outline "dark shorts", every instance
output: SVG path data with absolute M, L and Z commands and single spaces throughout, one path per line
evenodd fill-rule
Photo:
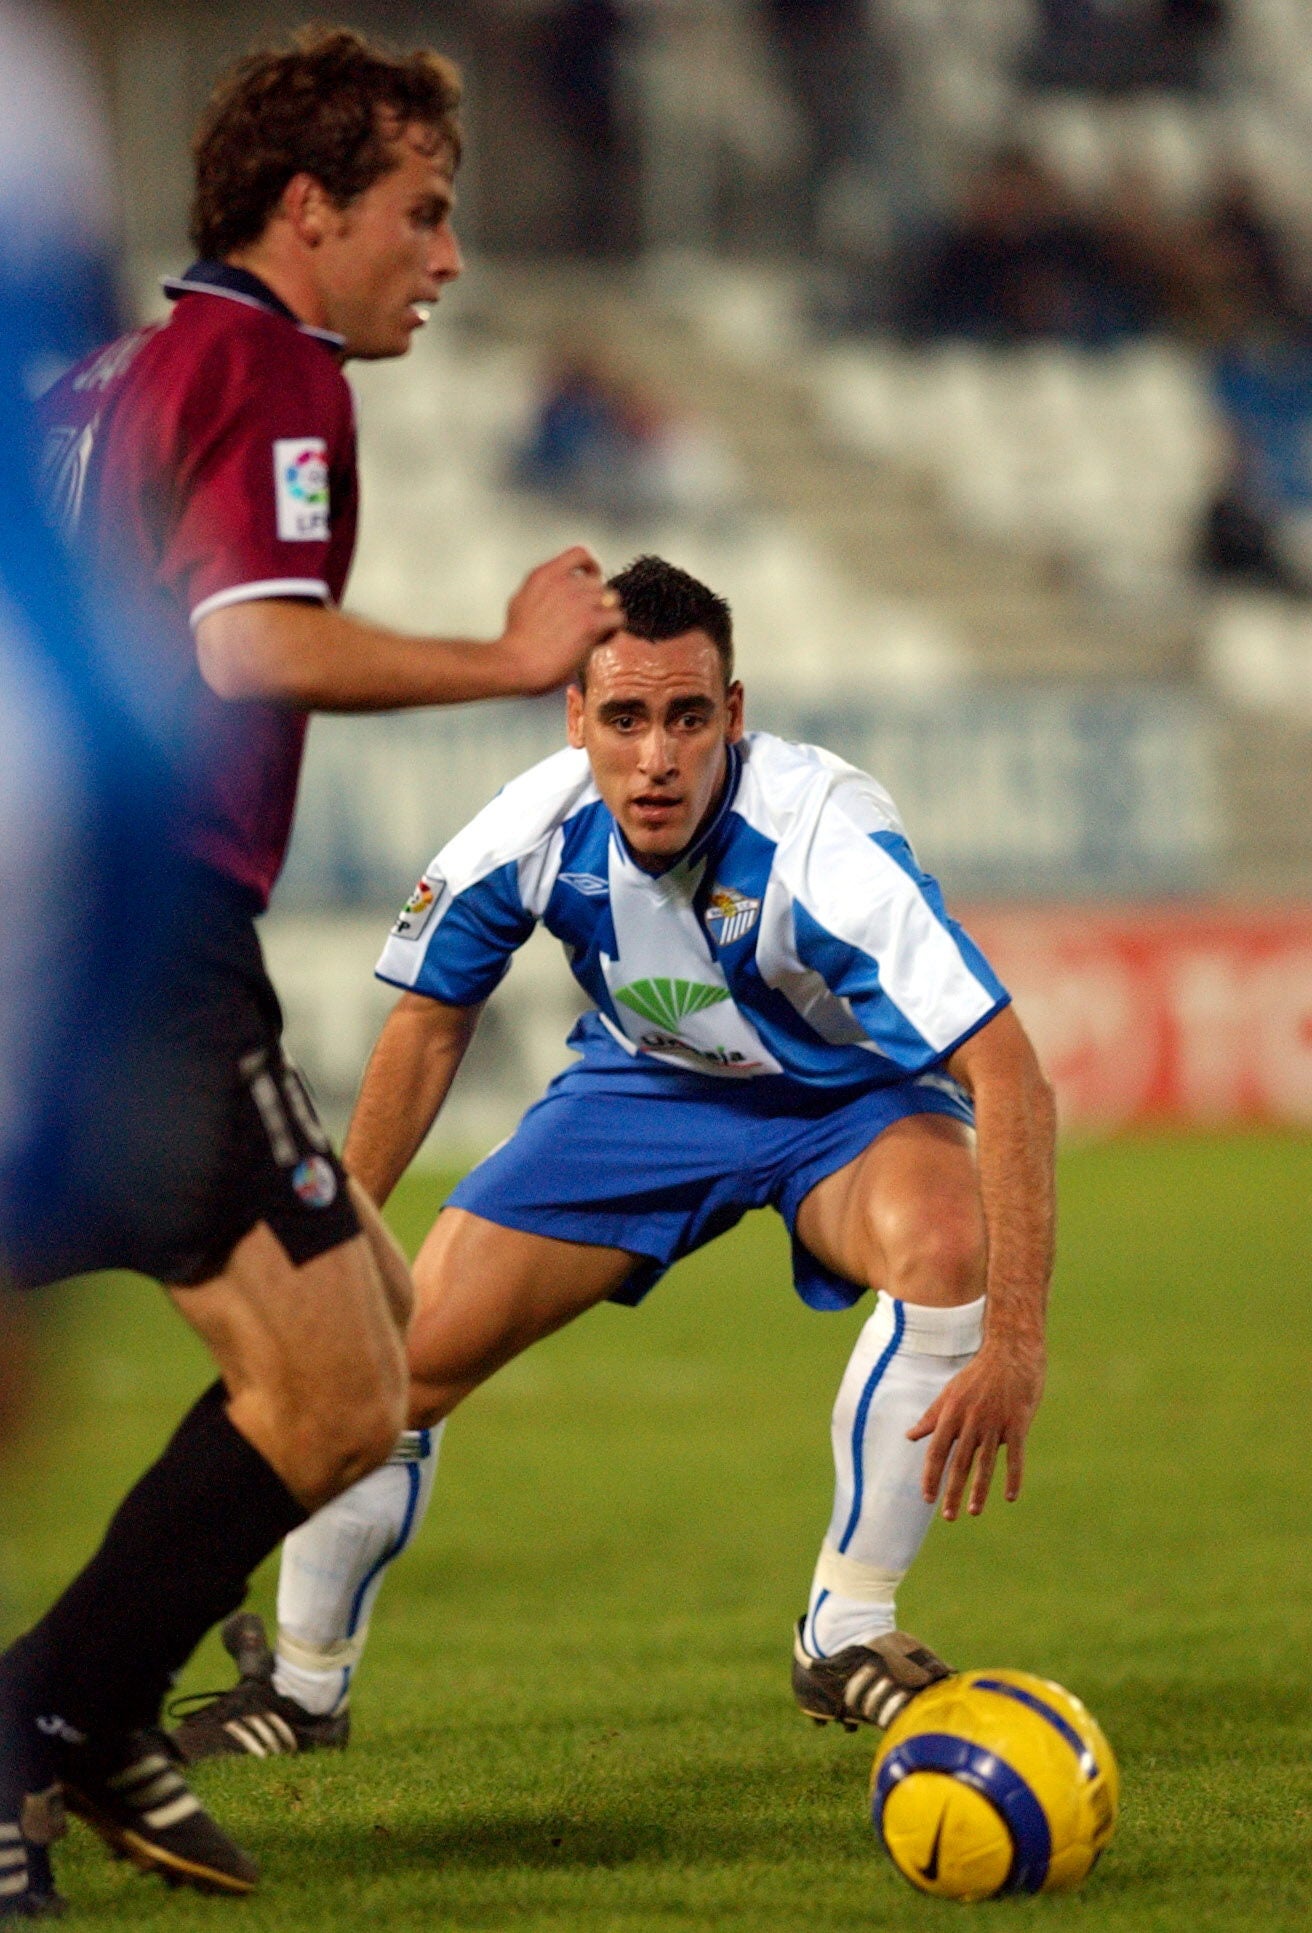
M 360 1232 L 345 1177 L 300 1076 L 282 1053 L 282 1012 L 264 967 L 250 896 L 209 870 L 195 865 L 179 879 L 166 959 L 137 1017 L 107 1037 L 102 1051 L 92 1051 L 57 1120 L 63 1148 L 56 1179 L 17 1205 L 5 1242 L 8 1272 L 23 1287 L 109 1267 L 131 1269 L 172 1284 L 197 1284 L 221 1272 L 235 1246 L 258 1222 L 265 1222 L 298 1266 Z
M 817 1309 L 850 1308 L 866 1290 L 829 1270 L 797 1238 L 794 1225 L 802 1201 L 818 1182 L 856 1158 L 894 1121 L 927 1112 L 973 1123 L 972 1107 L 960 1087 L 940 1073 L 847 1093 L 809 1089 L 775 1076 L 734 1083 L 655 1064 L 619 1063 L 601 1046 L 558 1076 L 513 1133 L 459 1184 L 447 1202 L 500 1225 L 575 1243 L 627 1249 L 638 1260 L 614 1302 L 638 1304 L 672 1263 L 735 1225 L 749 1209 L 774 1206 L 792 1234 L 794 1284 L 803 1301 Z

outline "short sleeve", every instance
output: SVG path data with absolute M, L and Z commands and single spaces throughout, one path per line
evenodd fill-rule
M 527 940 L 536 922 L 521 900 L 518 865 L 512 861 L 498 867 L 456 892 L 444 874 L 440 858 L 427 870 L 398 916 L 377 964 L 376 973 L 380 979 L 456 1006 L 476 1005 L 489 997 L 503 978 L 515 951 Z
M 354 516 L 354 432 L 350 393 L 328 349 L 280 323 L 268 329 L 232 332 L 217 352 L 197 361 L 177 415 L 176 482 L 162 538 L 161 576 L 195 624 L 212 609 L 257 597 L 297 597 L 327 602 L 333 598 L 334 526 Z
M 830 803 L 813 822 L 805 842 L 786 856 L 797 957 L 847 1006 L 875 1050 L 912 1075 L 944 1059 L 1009 1001 L 1009 995 L 967 933 L 947 914 L 938 882 L 921 870 L 901 831 L 865 829 L 840 806 Z

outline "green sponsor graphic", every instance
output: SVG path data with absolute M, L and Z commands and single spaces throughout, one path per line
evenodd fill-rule
M 681 1019 L 729 999 L 726 987 L 662 977 L 641 980 L 615 992 L 614 998 L 644 1018 L 668 1030 L 676 1031 Z

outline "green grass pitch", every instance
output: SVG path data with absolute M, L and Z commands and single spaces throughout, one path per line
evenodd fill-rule
M 986 1922 L 1094 1930 L 1305 1928 L 1312 1922 L 1312 1313 L 1312 1149 L 1294 1137 L 1128 1141 L 1067 1151 L 1050 1383 L 1021 1504 L 934 1531 L 902 1597 L 903 1621 L 961 1664 L 1016 1665 L 1056 1677 L 1086 1697 L 1119 1751 L 1125 1790 L 1120 1836 L 1081 1894 L 961 1908 L 917 1897 L 882 1859 L 864 1817 L 871 1739 L 812 1728 L 794 1713 L 786 1681 L 789 1641 L 829 1506 L 828 1406 L 860 1316 L 816 1316 L 794 1302 L 780 1227 L 762 1215 L 680 1268 L 639 1313 L 604 1308 L 512 1367 L 472 1401 L 450 1430 L 428 1531 L 385 1588 L 356 1702 L 357 1741 L 346 1755 L 202 1767 L 197 1784 L 266 1869 L 262 1890 L 246 1904 L 196 1900 L 115 1866 L 75 1827 L 58 1860 L 81 1927 L 279 1929 L 534 1929 L 536 1933 L 914 1929 Z M 207 1375 L 201 1354 L 144 1284 L 67 1289 L 52 1305 L 45 1341 L 53 1366 L 40 1439 L 10 1464 L 0 1548 L 9 1623 L 36 1612 L 89 1548 L 109 1509 Z M 396 1226 L 413 1243 L 439 1200 L 438 1184 L 416 1176 L 397 1197 Z M 188 1688 L 228 1682 L 229 1670 L 212 1641 L 188 1673 Z M 271 1609 L 272 1569 L 260 1575 L 254 1602 Z

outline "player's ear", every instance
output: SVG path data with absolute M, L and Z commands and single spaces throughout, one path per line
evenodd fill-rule
M 577 683 L 571 683 L 566 689 L 566 717 L 568 741 L 574 749 L 582 749 L 584 745 L 583 727 L 584 721 L 584 696 L 581 686 Z
M 300 172 L 289 180 L 279 201 L 279 211 L 290 224 L 300 240 L 310 247 L 316 247 L 326 238 L 332 220 L 340 211 L 317 178 L 306 172 Z
M 728 717 L 725 737 L 727 742 L 734 743 L 742 738 L 744 729 L 744 691 L 741 682 L 735 680 L 729 685 L 726 697 L 726 705 Z

